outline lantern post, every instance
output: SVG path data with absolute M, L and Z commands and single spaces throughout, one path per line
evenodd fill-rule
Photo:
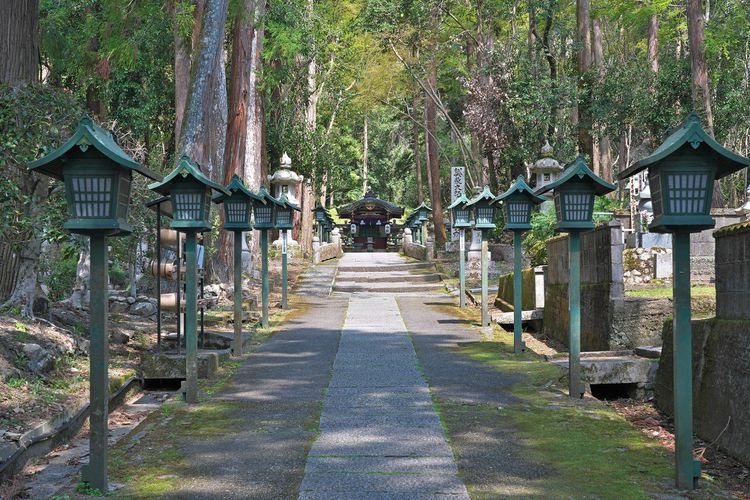
M 416 214 L 415 219 L 420 224 L 421 228 L 420 241 L 422 245 L 426 245 L 427 241 L 427 223 L 429 219 L 432 209 L 423 202 L 415 209 Z
M 112 134 L 86 117 L 79 122 L 74 133 L 66 143 L 46 156 L 29 164 L 29 169 L 64 181 L 68 217 L 63 227 L 71 232 L 90 236 L 90 288 L 91 292 L 89 329 L 90 345 L 89 359 L 90 367 L 90 447 L 89 464 L 84 468 L 83 479 L 106 495 L 108 491 L 108 412 L 109 392 L 108 369 L 108 255 L 106 237 L 131 234 L 133 228 L 127 223 L 133 171 L 154 180 L 161 178 L 139 164 L 120 148 Z
M 495 197 L 490 191 L 489 186 L 485 186 L 483 190 L 474 198 L 465 204 L 466 207 L 470 208 L 473 214 L 474 224 L 475 228 L 481 230 L 482 241 L 481 242 L 481 307 L 482 313 L 481 326 L 486 327 L 490 326 L 490 319 L 488 307 L 488 263 L 487 259 L 488 247 L 488 243 L 486 235 L 487 231 L 495 228 L 494 218 L 495 214 L 495 208 L 493 204 Z
M 261 201 L 259 197 L 247 189 L 242 181 L 238 176 L 234 175 L 226 189 L 229 194 L 217 193 L 212 198 L 213 203 L 222 203 L 224 210 L 224 229 L 233 232 L 234 236 L 233 277 L 234 299 L 234 342 L 233 351 L 236 356 L 242 356 L 243 352 L 242 313 L 243 300 L 242 283 L 242 244 L 243 232 L 251 230 L 252 226 L 250 222 L 254 203 L 258 203 Z
M 502 203 L 505 220 L 505 229 L 512 231 L 514 236 L 514 353 L 522 353 L 525 348 L 522 338 L 522 260 L 521 237 L 523 232 L 531 229 L 531 211 L 533 207 L 544 202 L 546 198 L 534 194 L 531 188 L 527 185 L 522 176 L 519 176 L 506 192 L 496 198 L 494 203 Z
M 555 231 L 569 233 L 569 284 L 568 291 L 569 313 L 569 394 L 571 398 L 582 398 L 585 391 L 580 374 L 581 328 L 580 288 L 581 272 L 581 253 L 580 232 L 594 229 L 593 214 L 595 195 L 601 195 L 614 191 L 616 186 L 605 181 L 594 174 L 587 165 L 583 156 L 579 156 L 567 166 L 559 179 L 542 187 L 534 193 L 538 195 L 553 190 L 557 219 Z
M 649 226 L 649 232 L 674 233 L 673 252 L 673 384 L 675 439 L 676 484 L 678 488 L 691 490 L 695 488 L 700 474 L 700 464 L 693 456 L 693 389 L 690 272 L 690 234 L 714 227 L 715 222 L 710 213 L 714 181 L 750 165 L 750 159 L 738 155 L 722 146 L 706 133 L 697 114 L 691 112 L 684 122 L 650 155 L 619 174 L 617 178 L 626 179 L 647 168 L 655 218 Z
M 466 206 L 469 200 L 464 193 L 447 208 L 452 211 L 453 219 L 453 227 L 459 229 L 459 291 L 460 295 L 459 300 L 459 307 L 463 309 L 466 305 L 465 261 L 465 229 L 471 227 L 470 209 Z
M 274 220 L 275 208 L 279 201 L 269 194 L 265 187 L 261 185 L 258 192 L 258 197 L 262 200 L 262 204 L 255 205 L 254 216 L 254 229 L 261 231 L 261 289 L 262 309 L 261 324 L 263 328 L 268 328 L 269 324 L 268 285 L 268 230 L 275 227 Z
M 292 228 L 292 211 L 302 211 L 298 205 L 291 202 L 287 195 L 282 193 L 277 200 L 278 202 L 275 206 L 275 228 L 281 230 L 282 244 L 282 249 L 281 256 L 282 260 L 281 277 L 282 285 L 281 308 L 288 309 L 288 297 L 287 260 L 288 230 Z
M 227 195 L 226 189 L 203 174 L 199 165 L 186 156 L 183 156 L 174 170 L 161 181 L 150 184 L 149 188 L 161 194 L 170 196 L 172 205 L 173 215 L 171 228 L 186 233 L 185 248 L 186 267 L 185 290 L 185 339 L 186 367 L 185 400 L 189 403 L 197 403 L 197 381 L 198 377 L 197 354 L 197 233 L 211 230 L 210 213 L 211 192 L 215 191 Z

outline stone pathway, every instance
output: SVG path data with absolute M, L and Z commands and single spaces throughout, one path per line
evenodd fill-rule
M 434 264 L 429 262 L 408 261 L 396 253 L 379 253 L 348 253 L 341 258 L 337 270 L 333 290 L 334 294 L 390 293 L 428 295 L 442 294 L 446 291 L 439 274 L 435 272 Z
M 395 300 L 391 295 L 351 296 L 320 423 L 320 434 L 309 453 L 299 499 L 391 498 L 396 499 L 457 498 L 468 499 L 466 488 L 459 478 L 451 450 L 446 441 L 440 421 L 434 409 L 427 384 L 419 371 L 417 357 Z

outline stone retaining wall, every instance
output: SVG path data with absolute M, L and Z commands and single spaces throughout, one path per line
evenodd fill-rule
M 498 293 L 494 304 L 503 312 L 512 312 L 514 309 L 514 274 L 510 273 L 499 277 L 498 286 Z M 536 309 L 536 272 L 534 268 L 522 269 L 522 309 L 526 311 Z
M 405 241 L 403 244 L 403 252 L 405 256 L 411 257 L 415 259 L 424 261 L 428 260 L 427 255 L 427 247 L 416 243 Z
M 695 431 L 697 435 L 706 441 L 713 442 L 746 465 L 750 466 L 750 372 L 750 320 L 724 320 L 712 318 L 692 322 L 693 344 L 693 404 Z M 673 368 L 672 321 L 665 321 L 663 333 L 664 342 L 656 379 L 655 398 L 657 407 L 671 415 L 673 411 Z
M 320 250 L 320 261 L 324 261 L 340 257 L 343 253 L 342 247 L 340 242 L 335 243 L 326 243 L 321 245 Z
M 716 248 L 715 264 L 716 282 L 716 315 L 717 319 L 738 320 L 750 320 L 750 221 L 728 226 L 714 233 Z

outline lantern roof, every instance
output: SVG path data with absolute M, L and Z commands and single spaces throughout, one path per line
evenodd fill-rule
M 331 218 L 330 212 L 324 207 L 321 204 L 317 204 L 312 210 L 312 212 L 316 212 L 321 211 L 325 214 L 327 218 Z
M 465 205 L 469 203 L 469 200 L 464 193 L 460 197 L 456 198 L 452 204 L 446 209 L 451 210 L 455 208 L 462 208 L 462 205 Z
M 148 188 L 164 195 L 169 195 L 171 191 L 171 186 L 182 179 L 191 177 L 202 184 L 222 194 L 229 195 L 229 193 L 225 187 L 213 181 L 203 174 L 198 164 L 192 161 L 189 157 L 184 155 L 181 159 L 176 168 L 161 181 L 149 184 Z
M 423 209 L 428 210 L 426 211 L 432 212 L 432 209 L 425 204 L 423 201 L 419 206 L 414 209 L 415 212 L 417 212 Z
M 78 147 L 81 152 L 85 153 L 89 147 L 93 147 L 102 154 L 122 167 L 135 171 L 153 180 L 160 180 L 161 176 L 142 166 L 120 148 L 113 133 L 96 124 L 90 117 L 86 116 L 80 120 L 74 133 L 63 145 L 41 158 L 29 163 L 28 168 L 58 179 L 64 178 L 62 174 L 65 158 L 74 147 Z
M 488 185 L 485 185 L 483 190 L 479 194 L 469 201 L 467 202 L 466 207 L 473 206 L 483 201 L 488 202 L 486 203 L 491 204 L 496 197 L 491 192 Z
M 535 191 L 536 196 L 557 188 L 572 180 L 582 180 L 587 179 L 593 188 L 596 195 L 602 195 L 614 191 L 616 186 L 605 181 L 592 172 L 586 163 L 584 156 L 579 154 L 574 161 L 566 165 L 565 169 L 559 179 L 546 185 Z
M 700 118 L 695 112 L 691 112 L 677 129 L 673 131 L 661 145 L 650 155 L 638 161 L 634 165 L 618 174 L 618 178 L 622 180 L 652 166 L 657 166 L 670 156 L 688 145 L 695 151 L 701 151 L 705 154 L 711 156 L 717 168 L 716 173 L 716 180 L 750 165 L 750 159 L 737 154 L 722 146 L 703 129 Z
M 279 200 L 271 195 L 263 185 L 261 185 L 258 190 L 257 195 L 264 204 L 270 203 L 272 204 L 279 205 L 283 204 Z
M 290 201 L 286 193 L 282 193 L 277 199 L 278 205 L 287 208 L 289 208 L 296 211 L 301 212 L 300 206 Z
M 523 176 L 519 175 L 515 182 L 510 187 L 508 190 L 494 199 L 495 203 L 501 201 L 509 197 L 509 196 L 519 194 L 525 196 L 530 201 L 535 204 L 540 204 L 547 200 L 545 197 L 535 194 L 533 190 L 524 180 Z
M 228 198 L 236 193 L 240 193 L 249 199 L 256 201 L 262 202 L 262 198 L 258 195 L 246 188 L 240 177 L 235 174 L 232 178 L 229 185 L 225 188 L 227 192 L 220 192 L 213 195 L 212 202 L 217 203 L 223 203 Z

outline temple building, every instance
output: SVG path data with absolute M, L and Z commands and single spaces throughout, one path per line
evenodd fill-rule
M 338 208 L 338 217 L 349 220 L 351 235 L 353 239 L 353 251 L 384 251 L 388 249 L 388 240 L 393 226 L 392 219 L 403 217 L 404 209 L 387 201 L 376 197 L 369 189 L 361 199 L 342 207 Z

